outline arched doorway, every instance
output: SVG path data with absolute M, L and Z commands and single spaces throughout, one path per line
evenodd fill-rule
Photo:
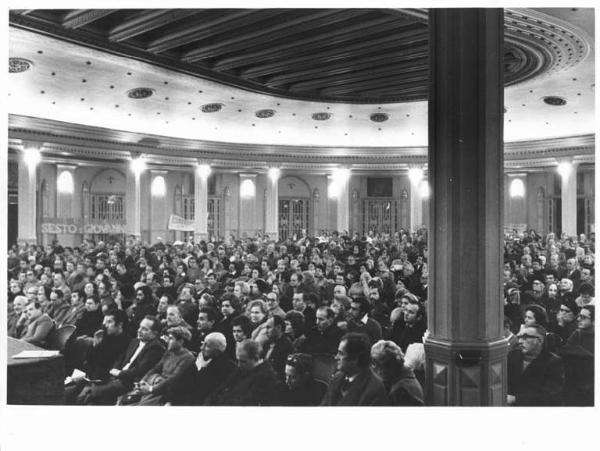
M 279 217 L 278 224 L 280 240 L 285 240 L 295 235 L 300 237 L 302 230 L 306 230 L 310 234 L 310 220 L 311 210 L 310 206 L 311 190 L 307 183 L 297 177 L 288 176 L 280 179 L 278 188 L 279 194 Z
M 126 195 L 126 177 L 122 172 L 114 169 L 104 169 L 95 175 L 91 182 L 89 193 L 89 224 L 111 224 L 123 226 L 126 221 L 125 207 Z M 122 239 L 124 234 L 117 234 L 120 236 L 113 236 L 107 233 L 93 233 L 89 236 L 95 241 L 101 240 L 106 241 L 112 238 Z

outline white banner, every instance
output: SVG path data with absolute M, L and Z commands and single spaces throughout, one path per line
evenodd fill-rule
M 168 228 L 169 230 L 186 231 L 194 231 L 194 220 L 188 220 L 184 218 L 177 215 L 171 214 L 169 218 Z

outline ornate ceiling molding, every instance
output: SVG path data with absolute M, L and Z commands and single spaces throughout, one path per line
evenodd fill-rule
M 9 115 L 9 146 L 13 151 L 22 147 L 23 142 L 32 140 L 44 142 L 43 149 L 44 156 L 64 160 L 86 160 L 95 162 L 128 161 L 132 151 L 146 154 L 149 164 L 170 165 L 174 167 L 193 166 L 200 157 L 216 167 L 226 167 L 268 166 L 276 163 L 290 169 L 309 170 L 328 168 L 342 164 L 349 165 L 358 170 L 399 170 L 410 164 L 427 164 L 427 147 L 360 148 L 334 147 L 272 146 L 186 140 L 160 136 L 152 136 L 59 122 L 43 119 Z M 574 157 L 583 161 L 594 161 L 595 139 L 594 134 L 534 141 L 524 141 L 505 144 L 505 167 L 520 167 L 553 166 L 557 158 Z

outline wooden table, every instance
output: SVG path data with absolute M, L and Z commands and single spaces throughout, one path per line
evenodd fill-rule
M 9 337 L 7 341 L 7 404 L 30 405 L 59 405 L 64 404 L 64 359 L 62 355 L 47 358 L 15 359 L 11 357 L 25 350 L 43 350 L 37 346 Z

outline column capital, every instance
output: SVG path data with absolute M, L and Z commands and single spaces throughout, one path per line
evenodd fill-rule
M 69 164 L 57 163 L 56 165 L 58 170 L 60 171 L 61 170 L 74 171 L 78 166 L 73 164 Z

